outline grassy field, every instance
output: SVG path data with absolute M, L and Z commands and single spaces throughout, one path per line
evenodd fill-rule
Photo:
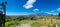
M 30 23 L 31 23 L 31 27 L 52 27 L 53 24 L 56 24 L 57 21 L 58 27 L 60 27 L 60 20 L 57 20 L 56 22 L 56 18 L 58 17 L 44 17 L 45 18 L 33 20 L 20 20 L 22 21 L 13 20 L 5 23 L 6 25 L 6 27 L 9 27 L 7 26 L 11 27 L 15 27 L 21 24 Z M 52 21 L 51 20 L 51 18 L 52 18 Z M 52 22 L 52 25 L 51 23 L 51 22 Z
M 21 24 L 30 23 L 31 23 L 31 26 L 34 27 L 46 27 L 50 26 L 50 27 L 54 24 L 56 24 L 56 20 L 54 19 L 52 19 L 52 25 L 51 23 L 51 19 L 39 19 L 37 20 L 24 20 L 20 21 Z M 58 26 L 59 27 L 60 27 L 60 20 L 57 20 Z
M 56 24 L 56 23 L 55 19 L 52 19 L 53 20 L 51 25 L 51 19 L 48 20 L 47 18 L 47 20 L 41 19 L 40 19 L 38 20 L 32 24 L 32 27 L 48 27 L 48 25 L 51 26 L 54 24 Z M 56 22 L 58 23 L 58 27 L 59 27 L 60 27 L 59 24 L 60 26 L 60 23 Z M 60 21 L 59 20 L 59 22 L 60 22 Z

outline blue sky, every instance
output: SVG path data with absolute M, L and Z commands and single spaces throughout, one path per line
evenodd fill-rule
M 6 14 L 9 15 L 27 15 L 32 14 L 39 13 L 43 12 L 51 14 L 57 14 L 60 10 L 60 0 L 5 0 L 7 1 L 6 10 Z M 0 0 L 1 3 L 2 0 Z

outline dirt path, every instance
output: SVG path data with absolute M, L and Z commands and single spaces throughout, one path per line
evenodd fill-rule
M 19 27 L 31 27 L 31 24 L 21 24 L 20 26 L 16 26 Z
M 37 21 L 32 21 L 34 22 L 30 22 L 25 24 L 18 25 L 17 27 L 31 27 L 31 24 Z

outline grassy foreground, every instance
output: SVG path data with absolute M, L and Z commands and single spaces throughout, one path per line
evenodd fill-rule
M 55 18 L 57 17 L 43 17 L 45 18 L 33 20 L 20 20 L 22 21 L 14 20 L 4 23 L 7 24 L 4 26 L 9 27 L 15 27 L 21 24 L 30 23 L 31 23 L 31 27 L 52 27 L 53 24 L 56 24 L 57 21 L 58 27 L 60 27 L 60 20 L 56 20 Z M 51 18 L 52 18 L 52 25 L 51 22 Z

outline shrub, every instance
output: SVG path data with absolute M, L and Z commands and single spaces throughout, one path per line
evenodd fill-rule
M 53 24 L 53 27 L 56 27 L 56 24 Z
M 50 23 L 49 25 L 48 23 L 48 27 L 51 27 Z

